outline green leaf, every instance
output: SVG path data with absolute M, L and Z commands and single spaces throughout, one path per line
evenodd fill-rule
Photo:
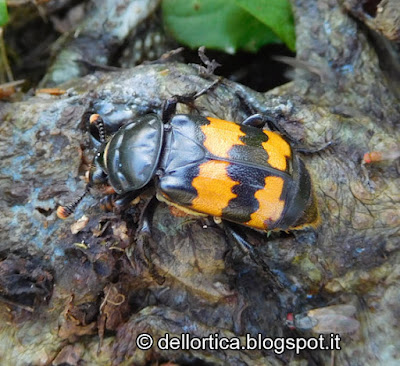
M 0 0 L 0 27 L 4 25 L 8 22 L 8 14 L 7 10 L 6 1 L 4 0 Z
M 272 32 L 270 28 L 257 19 L 246 10 L 236 4 L 234 0 L 163 0 L 162 6 L 164 25 L 174 38 L 180 42 L 193 48 L 196 48 L 203 45 L 209 48 L 224 50 L 225 52 L 232 53 L 239 49 L 255 52 L 262 46 L 268 43 L 279 42 L 277 36 Z
M 294 20 L 291 6 L 288 0 L 235 0 L 236 4 L 243 8 L 264 24 L 271 28 L 274 33 L 292 50 L 295 51 L 295 33 Z

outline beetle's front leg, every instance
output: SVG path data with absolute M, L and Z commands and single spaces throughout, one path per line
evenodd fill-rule
M 193 108 L 195 108 L 193 104 L 196 99 L 212 90 L 223 80 L 220 76 L 212 83 L 198 92 L 194 92 L 187 95 L 174 95 L 169 99 L 165 101 L 162 107 L 162 116 L 161 116 L 163 123 L 168 123 L 173 115 L 176 113 L 176 107 L 178 103 L 186 104 Z
M 173 115 L 175 114 L 178 101 L 175 95 L 169 99 L 164 101 L 162 108 L 161 118 L 163 123 L 165 124 L 169 122 Z
M 152 221 L 155 210 L 158 203 L 158 200 L 154 196 L 148 200 L 140 216 L 135 236 L 135 243 L 137 244 L 127 249 L 127 255 L 130 261 L 133 268 L 137 271 L 143 270 L 143 267 L 151 268 L 152 264 L 149 259 L 149 255 L 148 251 L 149 247 L 149 243 L 152 239 L 151 234 L 151 229 Z
M 143 192 L 132 191 L 134 192 L 129 192 L 122 195 L 115 194 L 110 194 L 101 199 L 100 203 L 100 207 L 105 211 L 112 211 L 121 212 L 130 206 L 133 200 L 134 200 Z
M 158 200 L 154 195 L 146 204 L 140 216 L 139 221 L 137 232 L 137 236 L 142 235 L 149 235 L 151 234 L 151 230 L 152 222 L 155 210 L 158 204 Z

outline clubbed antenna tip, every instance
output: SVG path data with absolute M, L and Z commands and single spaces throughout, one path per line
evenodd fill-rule
M 83 194 L 82 194 L 73 202 L 67 205 L 63 206 L 58 206 L 57 210 L 57 214 L 58 218 L 63 219 L 65 219 L 69 217 L 75 210 L 78 205 L 84 197 L 89 191 L 89 186 L 87 186 Z
M 62 219 L 66 219 L 67 218 L 71 215 L 73 211 L 71 210 L 66 206 L 58 206 L 57 210 L 57 214 L 58 218 Z
M 106 137 L 105 130 L 104 122 L 100 115 L 98 114 L 92 114 L 89 119 L 90 124 L 92 124 L 96 126 L 98 130 L 99 134 L 99 138 L 101 143 L 105 142 Z

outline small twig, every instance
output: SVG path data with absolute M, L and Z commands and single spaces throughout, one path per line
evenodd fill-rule
M 109 71 L 113 72 L 114 71 L 119 71 L 123 70 L 123 68 L 106 65 L 95 63 L 91 61 L 83 59 L 75 59 L 76 64 L 77 63 L 80 63 L 89 68 L 93 70 L 98 70 Z
M 172 57 L 182 52 L 183 52 L 184 48 L 183 47 L 179 47 L 179 48 L 169 51 L 161 55 L 161 56 L 158 61 L 163 62 L 167 61 Z
M 20 80 L 12 81 L 6 83 L 0 84 L 0 88 L 2 88 L 15 87 L 20 85 L 24 83 L 26 81 L 23 79 Z
M 221 65 L 215 59 L 211 60 L 206 56 L 205 52 L 205 48 L 206 47 L 202 46 L 198 49 L 198 53 L 199 57 L 206 67 L 205 68 L 203 67 L 205 74 L 209 75 L 213 75 L 216 68 L 220 67 Z
M 326 63 L 326 65 L 321 64 L 317 65 L 310 62 L 305 61 L 297 59 L 292 57 L 282 56 L 273 56 L 272 59 L 286 64 L 294 68 L 305 70 L 309 72 L 318 76 L 323 83 L 330 83 L 334 84 L 336 81 L 335 76 L 333 72 Z
M 1 62 L 4 67 L 5 71 L 6 72 L 8 81 L 14 81 L 14 80 L 10 66 L 8 62 L 3 36 L 3 29 L 4 28 L 0 27 L 0 52 Z M 3 83 L 6 80 L 2 80 Z

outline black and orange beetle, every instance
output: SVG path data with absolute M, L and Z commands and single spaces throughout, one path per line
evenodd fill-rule
M 263 129 L 266 122 L 263 116 L 257 114 L 249 117 L 241 124 L 215 118 L 189 114 L 175 114 L 177 103 L 192 101 L 206 92 L 209 88 L 189 97 L 175 96 L 164 104 L 161 116 L 151 113 L 137 118 L 120 128 L 109 140 L 105 141 L 104 125 L 99 115 L 92 115 L 91 121 L 97 123 L 102 144 L 94 160 L 95 169 L 91 171 L 88 185 L 110 184 L 121 201 L 130 201 L 151 186 L 155 187 L 157 198 L 188 213 L 205 216 L 209 215 L 260 230 L 294 230 L 317 225 L 319 219 L 316 201 L 308 171 L 289 143 L 280 133 Z M 57 212 L 60 219 L 69 216 L 82 197 L 71 205 L 59 207 Z

